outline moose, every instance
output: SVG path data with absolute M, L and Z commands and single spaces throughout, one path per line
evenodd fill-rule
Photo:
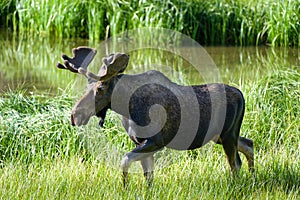
M 136 147 L 122 158 L 121 167 L 123 174 L 124 186 L 127 180 L 130 164 L 135 161 L 140 161 L 143 169 L 144 175 L 150 185 L 153 180 L 154 154 L 166 147 L 178 150 L 191 150 L 201 147 L 210 141 L 222 145 L 233 174 L 238 172 L 242 164 L 238 151 L 242 152 L 246 157 L 248 163 L 249 171 L 254 172 L 254 163 L 253 140 L 240 136 L 240 130 L 245 110 L 245 101 L 241 91 L 234 87 L 221 83 L 213 83 L 189 86 L 179 85 L 171 81 L 159 71 L 152 70 L 141 74 L 129 75 L 123 73 L 129 63 L 129 55 L 122 53 L 115 53 L 103 58 L 99 73 L 95 74 L 86 69 L 97 53 L 96 49 L 85 47 L 80 47 L 72 49 L 73 57 L 62 54 L 64 64 L 58 63 L 57 68 L 66 69 L 72 72 L 84 75 L 88 80 L 90 86 L 83 97 L 76 103 L 71 114 L 71 125 L 76 126 L 86 125 L 92 115 L 100 118 L 99 126 L 103 126 L 107 110 L 111 109 L 122 116 L 122 124 L 131 140 L 135 143 Z M 189 106 L 193 102 L 193 107 Z

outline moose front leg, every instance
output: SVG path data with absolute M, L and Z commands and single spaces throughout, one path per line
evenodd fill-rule
M 110 107 L 110 105 L 107 106 L 101 110 L 97 113 L 96 112 L 96 116 L 100 118 L 99 123 L 98 122 L 99 127 L 103 127 L 104 123 L 104 122 L 106 115 L 107 112 Z
M 144 164 L 143 168 L 145 174 L 145 169 L 146 171 L 147 178 L 152 172 L 149 175 L 147 171 L 149 168 L 150 170 L 150 165 L 153 171 L 153 162 L 154 164 L 153 158 L 153 154 L 159 150 L 162 149 L 156 145 L 152 140 L 148 139 L 149 140 L 146 140 L 141 144 L 135 148 L 135 149 L 128 153 L 122 158 L 121 165 L 122 170 L 123 174 L 123 183 L 125 187 L 126 185 L 126 184 L 128 176 L 128 170 L 132 162 L 140 160 L 142 161 L 142 165 Z

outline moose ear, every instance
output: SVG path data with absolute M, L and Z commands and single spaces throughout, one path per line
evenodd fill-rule
M 105 81 L 118 74 L 124 72 L 128 64 L 129 58 L 130 57 L 126 54 L 122 53 L 116 53 L 115 54 L 111 54 L 107 57 L 104 57 L 102 60 L 102 65 L 98 73 L 98 74 L 101 78 L 100 79 L 101 81 Z

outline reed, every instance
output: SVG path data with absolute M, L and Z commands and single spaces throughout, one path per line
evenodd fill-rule
M 97 41 L 124 31 L 128 29 L 133 29 L 141 27 L 162 27 L 176 30 L 188 35 L 202 44 L 209 45 L 256 45 L 265 44 L 275 46 L 300 46 L 300 14 L 299 12 L 300 2 L 291 0 L 275 1 L 252 0 L 248 1 L 240 0 L 236 1 L 226 0 L 211 0 L 207 1 L 203 0 L 191 0 L 187 1 L 175 0 L 161 1 L 153 0 L 149 1 L 135 0 L 90 1 L 68 0 L 62 2 L 57 0 L 34 0 L 26 1 L 6 0 L 0 8 L 0 12 L 3 17 L 0 21 L 21 34 L 36 34 L 59 37 L 82 37 Z

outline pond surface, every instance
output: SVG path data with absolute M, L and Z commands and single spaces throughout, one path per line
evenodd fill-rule
M 84 88 L 86 81 L 83 76 L 77 75 L 64 70 L 60 70 L 55 67 L 57 62 L 62 61 L 60 57 L 63 52 L 71 57 L 71 49 L 78 46 L 89 46 L 97 48 L 98 52 L 94 60 L 91 65 L 90 70 L 96 73 L 101 65 L 101 58 L 106 55 L 103 51 L 98 49 L 101 45 L 84 39 L 75 39 L 53 40 L 39 37 L 33 38 L 24 38 L 8 34 L 1 33 L 0 36 L 0 92 L 11 90 L 18 88 L 25 88 L 30 91 L 55 94 L 58 88 L 64 89 L 68 87 L 80 88 Z M 248 81 L 254 81 L 258 79 L 275 65 L 286 67 L 300 66 L 300 51 L 296 48 L 274 48 L 263 46 L 261 47 L 206 47 L 200 50 L 210 56 L 220 76 L 218 80 L 226 83 L 238 85 Z M 137 49 L 130 52 L 130 62 L 125 73 L 134 74 L 144 72 L 148 70 L 155 69 L 161 71 L 172 80 L 181 84 L 199 84 L 207 81 L 206 72 L 199 70 L 192 66 L 191 61 L 167 51 L 149 48 L 151 49 Z M 196 52 L 195 47 L 186 47 L 181 47 L 184 52 Z M 197 56 L 192 56 L 191 59 L 198 59 Z M 203 58 L 199 56 L 199 61 Z M 207 64 L 205 60 L 203 65 Z

